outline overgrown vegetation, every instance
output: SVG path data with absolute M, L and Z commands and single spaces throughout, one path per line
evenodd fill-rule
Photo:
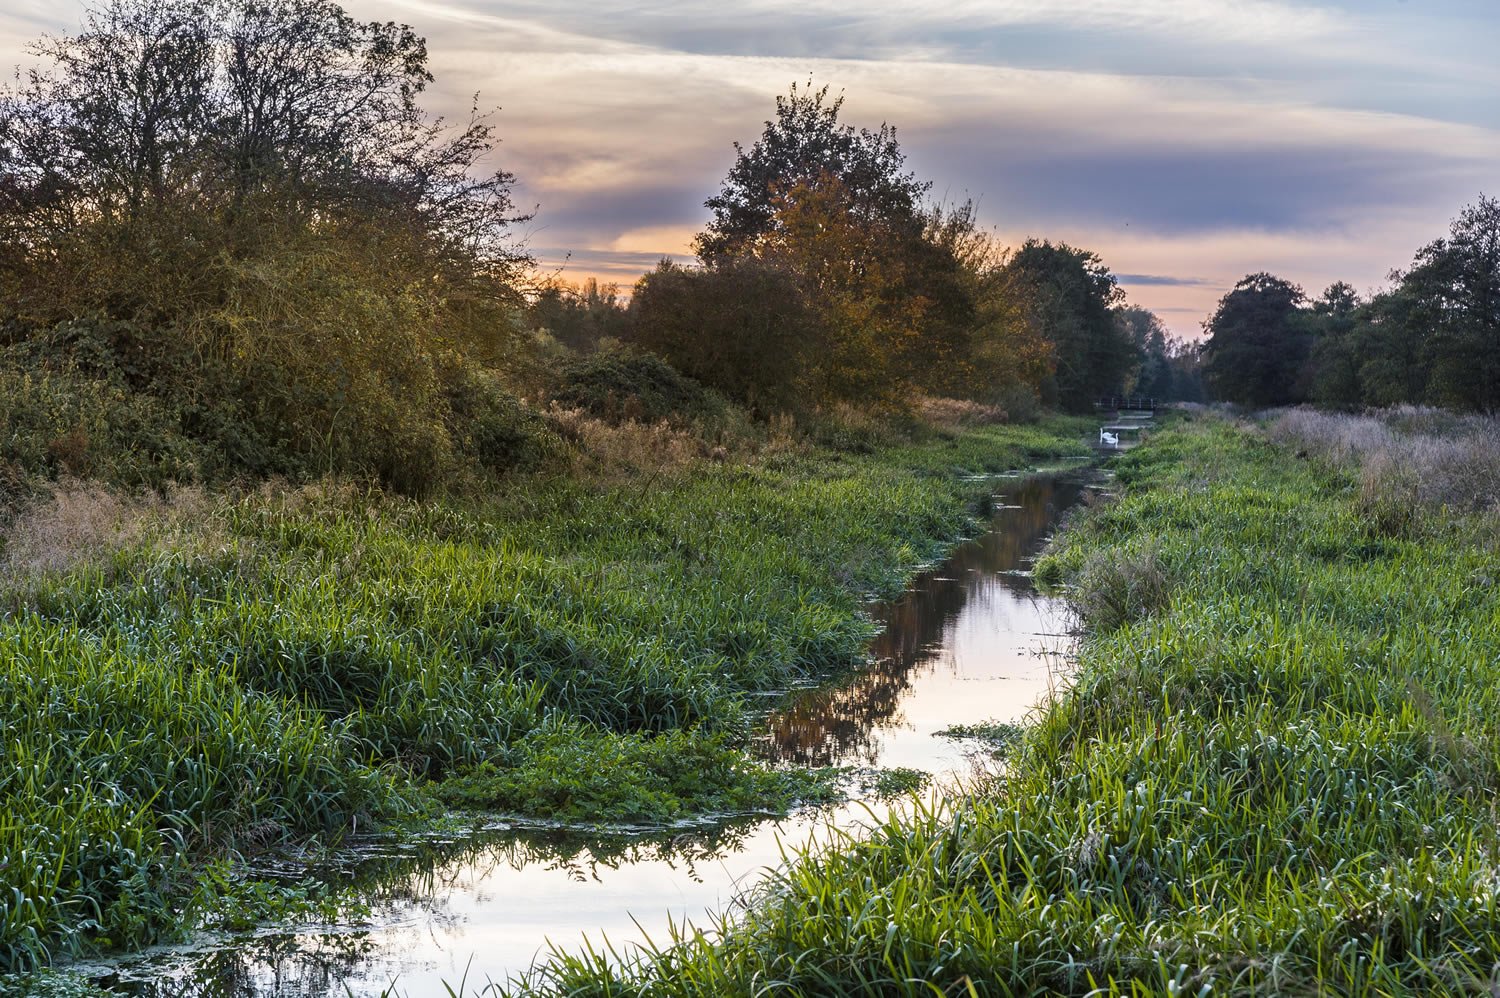
M 699 268 L 648 274 L 627 305 L 611 287 L 572 291 L 538 278 L 513 232 L 522 221 L 486 115 L 443 123 L 421 107 L 431 77 L 425 41 L 409 25 L 358 22 L 331 0 L 99 0 L 77 31 L 37 42 L 36 65 L 0 93 L 0 730 L 0 972 L 32 970 L 65 955 L 159 940 L 216 897 L 240 897 L 248 914 L 298 900 L 248 884 L 214 890 L 234 857 L 461 804 L 568 822 L 668 823 L 785 807 L 831 792 L 824 774 L 770 772 L 743 754 L 756 695 L 859 663 L 870 628 L 859 601 L 886 592 L 965 529 L 977 473 L 1078 450 L 1079 423 L 1043 418 L 1042 401 L 1083 406 L 1085 392 L 1129 385 L 1152 338 L 1126 335 L 1115 280 L 1087 251 L 1028 242 L 1024 268 L 979 228 L 972 207 L 928 204 L 928 184 L 908 174 L 892 128 L 859 131 L 838 121 L 840 99 L 796 87 L 712 201 Z M 1101 343 L 1077 392 L 1048 380 Z M 881 793 L 915 785 L 916 773 L 876 775 Z
M 965 530 L 982 485 L 962 477 L 1080 448 L 1075 423 L 1050 428 L 982 427 L 906 444 L 888 436 L 871 457 L 802 448 L 723 464 L 700 460 L 651 482 L 525 477 L 483 499 L 413 501 L 352 484 L 265 488 L 226 497 L 192 490 L 136 501 L 90 486 L 68 485 L 12 524 L 0 578 L 0 944 L 0 969 L 24 970 L 70 952 L 143 943 L 173 930 L 203 860 L 372 825 L 440 800 L 566 821 L 660 823 L 717 814 L 780 809 L 830 792 L 817 774 L 768 772 L 743 753 L 755 707 L 749 696 L 860 663 L 870 628 L 860 598 L 897 591 L 907 573 Z
M 615 965 L 598 953 L 557 959 L 530 982 L 545 993 L 709 994 L 750 992 L 768 982 L 802 993 L 971 994 L 1309 993 L 1468 994 L 1493 989 L 1500 955 L 1500 835 L 1494 822 L 1500 609 L 1492 582 L 1499 513 L 1492 498 L 1456 505 L 1419 503 L 1411 527 L 1393 534 L 1361 511 L 1379 452 L 1356 443 L 1374 431 L 1422 452 L 1420 425 L 1437 415 L 1402 411 L 1368 421 L 1291 419 L 1274 433 L 1213 418 L 1164 432 L 1118 461 L 1124 498 L 1096 504 L 1074 522 L 1048 556 L 1049 572 L 1076 597 L 1090 629 L 1076 678 L 1009 755 L 1003 778 L 965 798 L 903 816 L 793 862 L 722 935 L 694 935 Z M 1129 552 L 1133 579 L 1150 551 L 1167 598 L 1139 601 L 1128 614 L 1093 590 L 1120 585 L 1119 573 L 1088 570 L 1109 552 Z
M 89 11 L 81 31 L 36 44 L 42 67 L 0 95 L 0 363 L 5 379 L 32 379 L 38 391 L 79 397 L 73 424 L 38 428 L 47 466 L 83 473 L 107 473 L 138 436 L 156 443 L 120 477 L 158 482 L 249 473 L 305 476 L 332 471 L 368 474 L 409 492 L 428 489 L 481 455 L 465 451 L 462 435 L 470 411 L 506 409 L 505 389 L 476 368 L 501 366 L 521 332 L 515 318 L 528 261 L 508 237 L 515 220 L 509 175 L 482 169 L 494 139 L 481 115 L 455 130 L 425 114 L 417 101 L 431 79 L 423 39 L 401 24 L 357 22 L 329 0 L 188 0 L 119 0 Z M 117 409 L 133 418 L 121 425 L 105 418 Z M 7 412 L 13 436 L 24 416 Z

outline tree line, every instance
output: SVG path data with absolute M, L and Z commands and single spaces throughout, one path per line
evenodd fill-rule
M 1310 403 L 1339 410 L 1412 403 L 1488 413 L 1500 407 L 1500 201 L 1482 195 L 1453 220 L 1448 234 L 1419 249 L 1409 269 L 1392 271 L 1390 286 L 1364 298 L 1346 282 L 1337 282 L 1313 299 L 1291 281 L 1265 273 L 1248 275 L 1222 298 L 1204 327 L 1209 335 L 1202 347 L 1204 373 L 1213 395 L 1224 400 L 1258 407 Z
M 575 350 L 610 341 L 652 352 L 697 379 L 760 412 L 837 403 L 897 409 L 921 393 L 960 397 L 1026 411 L 1042 406 L 1086 410 L 1097 397 L 1134 389 L 1172 397 L 1196 394 L 1195 357 L 1147 310 L 1128 306 L 1115 278 L 1095 253 L 1034 238 L 1010 252 L 980 227 L 973 202 L 944 205 L 927 200 L 931 185 L 907 171 L 894 128 L 858 129 L 839 120 L 843 99 L 820 87 L 792 85 L 753 146 L 736 146 L 737 157 L 719 192 L 705 202 L 712 216 L 695 241 L 696 263 L 687 267 L 666 260 L 637 283 L 627 301 L 615 288 L 549 289 L 533 309 L 537 322 Z
M 934 204 L 930 185 L 908 170 L 894 128 L 858 129 L 841 121 L 842 96 L 795 84 L 712 196 L 692 267 L 663 262 L 625 296 L 608 289 L 568 289 L 542 280 L 514 233 L 530 215 L 515 204 L 513 175 L 485 168 L 496 139 L 481 109 L 455 124 L 426 113 L 420 99 L 432 80 L 425 41 L 405 24 L 356 21 L 331 0 L 109 0 L 87 12 L 80 31 L 36 43 L 40 66 L 0 93 L 0 466 L 147 480 L 353 472 L 417 492 L 464 468 L 504 470 L 545 459 L 549 431 L 533 400 L 556 394 L 556 357 L 612 349 L 656 357 L 760 417 L 847 405 L 895 413 L 923 394 L 975 399 L 1021 415 L 1042 405 L 1082 410 L 1095 396 L 1136 389 L 1163 395 L 1196 391 L 1191 359 L 1150 314 L 1128 307 L 1110 270 L 1090 251 L 1034 239 L 1009 252 L 979 225 L 974 204 Z

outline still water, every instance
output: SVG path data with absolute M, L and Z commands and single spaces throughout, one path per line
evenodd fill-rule
M 725 913 L 791 847 L 814 843 L 830 823 L 848 829 L 870 820 L 870 805 L 857 804 L 772 820 L 744 821 L 713 829 L 609 837 L 494 823 L 448 839 L 363 845 L 319 875 L 358 884 L 370 900 L 370 913 L 346 924 L 285 927 L 246 936 L 195 939 L 191 945 L 157 949 L 98 968 L 102 980 L 125 992 L 153 998 L 193 995 L 253 998 L 376 995 L 388 989 L 413 996 L 441 995 L 464 980 L 469 993 L 524 971 L 551 946 L 575 951 L 586 945 L 626 949 L 645 936 L 664 943 L 671 923 L 711 926 L 713 913 Z M 932 773 L 939 784 L 971 772 L 975 762 L 962 743 L 934 734 L 956 723 L 1020 720 L 1047 697 L 1070 645 L 1071 622 L 1063 605 L 1034 591 L 1027 569 L 1063 511 L 1078 502 L 1090 479 L 1067 472 L 1001 479 L 990 530 L 958 548 L 944 565 L 917 577 L 902 598 L 874 611 L 884 628 L 872 645 L 872 665 L 840 683 L 797 692 L 767 719 L 757 751 L 784 764 L 910 767 Z

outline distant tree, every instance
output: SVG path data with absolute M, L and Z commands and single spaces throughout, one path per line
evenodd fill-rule
M 1125 386 L 1127 393 L 1166 400 L 1173 397 L 1172 370 L 1167 352 L 1168 332 L 1161 320 L 1150 310 L 1137 306 L 1120 306 L 1115 309 L 1115 318 L 1134 347 L 1137 355 L 1136 370 Z
M 1313 336 L 1309 364 L 1311 379 L 1308 396 L 1323 407 L 1352 409 L 1362 405 L 1364 391 L 1361 382 L 1360 369 L 1365 360 L 1359 313 L 1361 303 L 1355 288 L 1344 282 L 1337 282 L 1328 287 L 1320 298 L 1312 302 L 1303 319 Z
M 1133 372 L 1137 357 L 1135 347 L 1112 312 L 1124 296 L 1111 273 L 1094 253 L 1062 244 L 1028 239 L 1005 266 L 1013 286 L 1023 297 L 1028 320 L 1038 335 L 1052 345 L 1056 368 L 1044 389 L 1044 400 L 1072 410 L 1087 409 L 1099 396 L 1119 393 Z
M 1394 295 L 1398 295 L 1408 336 L 1421 337 L 1430 368 L 1427 397 L 1433 403 L 1465 409 L 1492 410 L 1500 406 L 1500 200 L 1481 196 L 1475 204 L 1465 207 L 1452 224 L 1448 238 L 1436 240 L 1418 251 L 1411 268 L 1400 276 Z
M 1359 404 L 1363 406 L 1387 406 L 1406 403 L 1428 403 L 1433 401 L 1430 390 L 1433 358 L 1429 338 L 1430 331 L 1417 301 L 1398 287 L 1378 294 L 1356 313 L 1357 325 L 1351 335 L 1351 349 L 1356 354 L 1358 365 Z
M 976 301 L 976 321 L 970 335 L 969 386 L 963 394 L 986 403 L 998 403 L 1013 415 L 1040 409 L 1043 386 L 1049 384 L 1056 371 L 1055 346 L 1042 335 L 1030 309 L 1030 288 L 1017 274 L 1004 267 L 1002 263 L 981 275 Z
M 794 83 L 787 94 L 776 98 L 776 119 L 766 121 L 762 135 L 748 150 L 736 142 L 737 157 L 719 192 L 704 203 L 713 215 L 697 242 L 698 255 L 707 261 L 752 250 L 754 244 L 772 234 L 779 224 L 778 201 L 799 185 L 815 187 L 828 178 L 837 178 L 851 209 L 863 217 L 893 223 L 918 219 L 929 186 L 905 169 L 905 157 L 898 144 L 894 127 L 883 124 L 875 132 L 843 124 L 838 120 L 844 96 L 829 98 L 827 86 L 815 90 L 810 82 L 802 89 Z
M 539 290 L 530 306 L 530 321 L 534 327 L 544 330 L 558 341 L 572 350 L 585 352 L 592 351 L 604 340 L 624 340 L 629 334 L 630 322 L 626 304 L 615 284 L 600 285 L 596 279 L 588 278 L 581 286 L 575 287 L 559 282 L 549 283 Z
M 1220 301 L 1204 328 L 1209 335 L 1204 345 L 1205 375 L 1209 387 L 1218 399 L 1254 406 L 1282 405 L 1303 400 L 1304 369 L 1312 335 L 1299 316 L 1305 297 L 1299 286 L 1264 272 L 1243 277 Z
M 1170 335 L 1166 343 L 1166 352 L 1171 373 L 1172 392 L 1168 397 L 1171 401 L 1202 402 L 1206 397 L 1203 376 L 1203 355 L 1201 343 Z
M 855 195 L 839 177 L 825 174 L 813 182 L 800 182 L 774 199 L 775 225 L 759 242 L 756 257 L 795 276 L 804 301 L 820 315 L 823 335 L 818 355 L 803 377 L 803 388 L 817 398 L 886 406 L 898 406 L 919 382 L 917 363 L 928 351 L 928 318 L 934 299 L 923 293 L 921 265 L 925 254 L 920 217 L 872 215 L 859 210 Z M 939 356 L 927 356 L 932 363 L 941 363 Z

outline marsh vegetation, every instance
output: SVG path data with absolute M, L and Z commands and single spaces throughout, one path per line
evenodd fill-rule
M 713 934 L 689 934 L 619 967 L 585 956 L 559 958 L 530 983 L 543 993 L 739 993 L 767 983 L 814 993 L 1389 993 L 1466 994 L 1492 987 L 1500 950 L 1493 725 L 1500 649 L 1493 571 L 1500 525 L 1483 431 L 1456 445 L 1446 434 L 1491 426 L 1415 409 L 1358 418 L 1293 413 L 1262 427 L 1206 418 L 1164 433 L 1114 463 L 1124 493 L 1077 516 L 1037 572 L 1076 602 L 1089 629 L 1073 684 L 1036 717 L 994 781 L 797 861 L 769 881 L 748 910 Z M 1367 515 L 1388 503 L 1409 504 L 1402 518 Z M 1430 500 L 1407 492 L 1412 473 L 1430 483 Z
M 704 829 L 849 793 L 832 767 L 869 746 L 926 647 L 880 603 L 974 528 L 1000 471 L 1082 451 L 1094 398 L 1131 392 L 1197 400 L 1205 385 L 1237 401 L 1410 404 L 1362 417 L 1294 411 L 1254 425 L 1200 418 L 1119 459 L 1120 499 L 1091 503 L 1037 571 L 1074 605 L 1091 632 L 1075 682 L 1024 731 L 1003 723 L 952 728 L 1002 763 L 970 792 L 899 813 L 781 870 L 734 923 L 629 957 L 560 956 L 528 982 L 542 991 L 729 993 L 782 984 L 814 991 L 1479 990 L 1494 987 L 1493 572 L 1500 459 L 1494 420 L 1409 406 L 1436 402 L 1473 412 L 1495 406 L 1496 202 L 1483 197 L 1370 302 L 1337 284 L 1316 303 L 1271 274 L 1253 275 L 1223 299 L 1202 352 L 1130 302 L 1097 253 L 1038 237 L 1006 249 L 966 202 L 935 201 L 888 126 L 854 127 L 829 88 L 794 83 L 709 197 L 691 265 L 662 262 L 628 292 L 540 275 L 519 234 L 528 220 L 483 108 L 454 123 L 426 111 L 427 45 L 411 26 L 359 22 L 330 0 L 100 0 L 77 32 L 42 39 L 0 102 L 0 975 L 29 974 L 71 957 L 136 949 L 205 925 L 250 926 L 362 904 L 315 879 L 259 876 L 251 859 L 330 856 L 353 834 L 444 829 L 454 813 L 587 829 Z M 863 774 L 869 794 L 901 794 L 925 779 L 902 768 Z M 927 578 L 933 602 L 968 592 L 956 579 Z M 64 978 L 7 977 L 0 986 L 70 988 Z

